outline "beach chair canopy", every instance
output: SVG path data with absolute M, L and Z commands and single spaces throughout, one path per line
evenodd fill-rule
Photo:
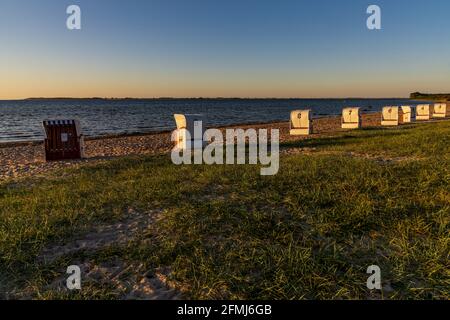
M 361 121 L 360 108 L 358 107 L 347 107 L 342 110 L 342 128 L 359 128 L 361 125 Z
M 400 121 L 400 110 L 398 106 L 387 106 L 382 108 L 382 116 L 381 125 L 387 126 L 392 125 L 398 125 Z
M 200 120 L 202 123 L 202 135 L 204 131 L 204 116 L 200 114 L 174 114 L 174 116 L 176 124 L 178 130 L 185 129 L 189 132 L 192 138 L 193 139 L 195 127 L 200 125 Z
M 291 112 L 290 119 L 290 134 L 293 135 L 308 135 L 312 133 L 312 114 L 311 110 L 295 110 Z
M 428 104 L 420 104 L 422 105 L 417 105 L 416 110 L 416 120 L 429 120 L 430 118 L 430 105 Z
M 433 110 L 433 117 L 441 118 L 445 118 L 446 117 L 447 109 L 447 105 L 444 103 L 437 103 L 439 104 L 435 104 Z
M 401 109 L 404 114 L 408 114 L 407 113 L 411 114 L 412 112 L 412 107 L 410 106 L 401 106 Z
M 291 112 L 291 128 L 309 128 L 311 125 L 311 110 L 296 110 Z
M 430 105 L 428 104 L 421 104 L 416 107 L 416 111 L 417 115 L 429 115 L 430 111 Z
M 81 130 L 80 122 L 77 120 L 44 120 L 43 124 L 45 132 L 45 152 L 47 161 L 55 160 L 74 159 L 78 159 L 84 157 L 84 139 Z
M 177 128 L 176 132 L 175 145 L 176 148 L 184 150 L 194 148 L 194 149 L 203 148 L 206 144 L 203 140 L 203 136 L 205 132 L 204 116 L 200 114 L 174 114 L 174 116 Z
M 385 121 L 397 121 L 398 123 L 399 113 L 399 107 L 395 106 L 387 106 L 382 108 L 382 119 Z
M 403 118 L 403 122 L 406 123 L 412 122 L 412 107 L 410 106 L 401 106 L 401 111 L 402 113 L 401 118 Z
M 348 123 L 358 123 L 360 120 L 360 108 L 358 107 L 351 107 L 349 108 L 344 108 L 343 111 L 343 122 Z

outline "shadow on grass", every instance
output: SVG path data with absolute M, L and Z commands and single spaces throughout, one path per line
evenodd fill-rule
M 401 130 L 387 130 L 384 128 L 377 128 L 373 129 L 365 128 L 358 131 L 350 133 L 344 133 L 343 135 L 331 137 L 325 137 L 301 140 L 282 143 L 280 147 L 287 148 L 313 148 L 335 146 L 344 146 L 353 144 L 361 141 L 361 139 L 367 139 L 385 137 L 390 137 L 402 135 L 406 134 L 404 131 L 405 128 Z

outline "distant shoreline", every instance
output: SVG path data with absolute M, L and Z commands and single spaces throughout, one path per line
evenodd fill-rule
M 450 93 L 446 94 L 445 93 L 433 94 L 417 92 L 415 92 L 410 94 L 410 99 L 422 101 L 428 101 L 426 100 L 437 101 L 442 101 L 442 102 L 446 101 L 450 101 Z
M 319 97 L 314 98 L 312 97 L 219 97 L 221 96 L 215 97 L 140 97 L 142 98 L 134 97 L 83 97 L 33 97 L 9 99 L 0 99 L 0 101 L 24 101 L 31 100 L 29 101 L 44 100 L 101 100 L 105 101 L 126 100 L 131 100 L 135 101 L 144 100 L 215 100 L 288 100 L 374 100 L 397 99 L 424 100 L 440 101 L 443 100 L 450 101 L 450 93 L 436 93 L 438 94 L 429 93 L 413 92 L 407 97 Z
M 168 97 L 146 98 L 132 98 L 128 97 L 124 98 L 112 98 L 90 97 L 92 98 L 84 97 L 79 98 L 69 97 L 52 97 L 48 98 L 44 97 L 30 97 L 32 98 L 18 99 L 0 99 L 0 101 L 34 101 L 47 100 L 45 101 L 54 100 L 56 101 L 61 100 L 88 100 L 111 101 L 157 101 L 186 100 L 210 100 L 221 101 L 228 100 L 233 101 L 240 100 L 244 101 L 251 100 L 404 100 L 419 100 L 417 99 L 412 99 L 408 97 L 387 97 L 377 98 L 355 97 L 348 97 L 338 98 L 334 97 L 328 98 L 277 98 L 267 97 L 263 98 L 253 97 L 195 97 L 188 98 L 178 97 Z
M 101 100 L 107 101 L 122 100 L 132 100 L 136 101 L 143 100 L 245 100 L 318 100 L 375 100 L 398 99 L 423 100 L 441 101 L 442 100 L 450 101 L 450 94 L 442 93 L 434 94 L 417 92 L 413 92 L 407 97 L 322 97 L 318 98 L 306 97 L 219 97 L 154 97 L 148 98 L 126 97 L 31 97 L 23 99 L 10 99 L 13 100 L 23 101 L 30 100 Z M 7 99 L 3 101 L 9 101 Z

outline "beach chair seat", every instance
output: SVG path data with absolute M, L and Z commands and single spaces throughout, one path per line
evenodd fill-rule
M 290 135 L 308 135 L 312 133 L 312 119 L 311 114 L 312 114 L 311 110 L 296 110 L 291 112 L 290 119 Z
M 446 118 L 447 114 L 447 105 L 444 103 L 437 103 L 439 104 L 434 104 L 432 117 L 435 118 Z
M 78 120 L 44 120 L 43 124 L 45 131 L 45 138 L 44 142 L 45 148 L 45 155 L 46 161 L 52 161 L 70 159 L 79 159 L 84 157 L 84 137 L 81 132 L 81 127 Z
M 342 111 L 342 124 L 341 124 L 343 129 L 356 129 L 361 127 L 361 119 L 360 108 L 358 107 L 347 107 L 349 108 L 344 108 Z
M 203 136 L 205 131 L 204 126 L 204 119 L 203 115 L 199 114 L 174 114 L 174 116 L 177 128 L 175 134 L 176 135 L 175 142 L 175 147 L 178 149 L 184 150 L 193 148 L 194 149 L 204 148 L 205 144 L 203 140 Z
M 397 126 L 403 121 L 400 121 L 400 120 L 402 116 L 401 112 L 402 113 L 400 108 L 396 106 L 385 106 L 387 107 L 383 107 L 381 117 L 382 117 L 381 121 L 381 125 L 384 126 Z
M 411 106 L 401 106 L 402 116 L 401 114 L 402 122 L 405 123 L 411 123 L 413 120 L 413 110 Z
M 430 105 L 428 104 L 420 104 L 422 105 L 417 105 L 416 110 L 416 120 L 419 121 L 425 121 L 430 120 Z

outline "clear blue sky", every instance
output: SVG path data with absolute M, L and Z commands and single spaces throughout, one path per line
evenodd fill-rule
M 339 0 L 266 0 L 72 0 L 0 0 L 0 98 L 23 98 L 31 96 L 64 96 L 151 97 L 168 96 L 313 97 L 402 97 L 413 91 L 450 92 L 450 0 Z M 71 4 L 78 4 L 82 11 L 82 31 L 70 31 L 66 29 L 66 7 Z M 382 31 L 369 31 L 366 27 L 366 9 L 371 4 L 378 4 L 382 11 Z

